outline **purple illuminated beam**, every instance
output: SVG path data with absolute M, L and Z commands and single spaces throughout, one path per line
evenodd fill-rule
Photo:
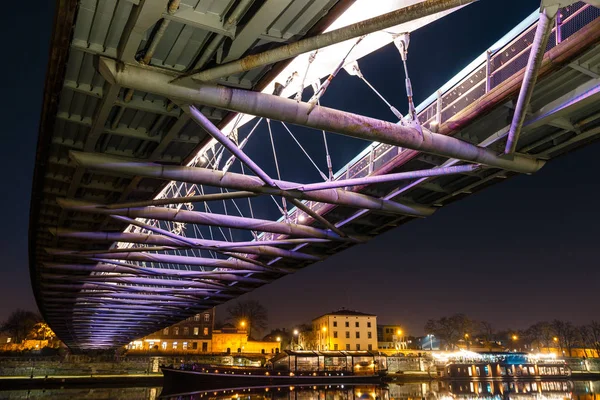
M 278 222 L 267 220 L 224 215 L 210 213 L 154 207 L 147 207 L 131 209 L 105 210 L 98 208 L 98 205 L 70 199 L 56 199 L 57 202 L 62 208 L 84 212 L 126 216 L 132 218 L 147 218 L 195 224 L 233 228 L 275 233 L 292 236 L 306 237 L 344 241 L 360 242 L 362 239 L 342 238 L 333 232 L 298 224 Z
M 129 264 L 131 266 L 120 266 L 100 263 L 95 265 L 91 264 L 70 264 L 50 263 L 41 263 L 43 270 L 58 271 L 87 272 L 101 272 L 107 274 L 114 273 L 137 276 L 151 276 L 180 277 L 190 279 L 212 279 L 222 281 L 237 281 L 241 279 L 240 275 L 251 273 L 256 271 L 246 270 L 216 271 L 194 271 L 186 269 L 158 268 L 145 267 Z M 256 278 L 243 278 L 244 282 L 257 283 L 268 283 L 268 280 Z
M 275 181 L 264 171 L 248 156 L 239 148 L 236 145 L 230 138 L 225 135 L 205 116 L 198 109 L 193 106 L 187 105 L 182 105 L 181 108 L 190 115 L 192 120 L 193 120 L 198 124 L 216 140 L 239 159 L 243 163 L 265 183 L 271 187 L 276 187 Z
M 186 247 L 180 241 L 161 234 L 127 233 L 105 232 L 82 232 L 60 228 L 51 228 L 50 231 L 58 237 L 63 237 L 83 239 L 95 241 L 102 241 L 119 242 L 178 247 Z M 263 245 L 262 242 L 242 242 L 246 244 L 252 243 L 252 246 L 239 246 L 234 242 L 229 242 L 203 239 L 185 238 L 201 249 L 231 251 L 235 252 L 265 256 L 278 256 L 286 258 L 317 261 L 322 258 L 314 255 L 298 252 L 294 252 L 272 246 Z
M 116 203 L 103 206 L 108 209 L 112 209 L 147 206 L 155 206 L 173 204 L 180 204 L 221 200 L 235 199 L 251 197 L 257 196 L 257 194 L 250 192 L 237 192 L 219 193 L 200 195 L 171 198 L 158 199 L 143 201 L 139 201 L 124 203 Z
M 267 269 L 258 266 L 252 263 L 234 259 L 219 259 L 183 256 L 165 254 L 143 253 L 105 253 L 99 251 L 95 254 L 87 254 L 84 256 L 104 259 L 127 260 L 160 263 L 169 263 L 187 265 L 193 265 L 207 267 L 238 269 L 251 270 L 260 272 L 271 271 L 271 269 Z M 46 251 L 52 255 L 68 255 L 77 257 L 81 257 L 76 250 L 68 250 L 47 248 Z
M 478 165 L 470 164 L 468 165 L 445 167 L 414 171 L 395 173 L 383 175 L 370 176 L 362 178 L 345 179 L 318 183 L 314 183 L 302 185 L 299 189 L 303 191 L 311 191 L 344 187 L 368 185 L 378 183 L 394 182 L 402 180 L 406 180 L 427 177 L 432 177 L 473 172 L 481 167 Z
M 274 181 L 276 187 L 268 187 L 260 178 L 230 172 L 226 173 L 219 171 L 205 168 L 181 166 L 167 166 L 154 163 L 141 163 L 103 154 L 97 154 L 77 152 L 70 152 L 71 157 L 78 165 L 94 170 L 99 170 L 152 178 L 170 180 L 252 192 L 257 193 L 275 195 L 302 200 L 307 200 L 357 208 L 375 210 L 406 215 L 423 217 L 431 215 L 435 210 L 431 207 L 414 203 L 385 200 L 363 194 L 337 189 L 327 189 L 306 193 L 296 189 L 303 184 L 278 180 Z
M 515 151 L 527 112 L 527 108 L 530 102 L 536 82 L 538 73 L 541 66 L 558 9 L 558 5 L 554 5 L 550 7 L 545 7 L 542 5 L 543 8 L 539 15 L 538 23 L 532 44 L 520 91 L 505 147 L 505 153 L 509 154 Z

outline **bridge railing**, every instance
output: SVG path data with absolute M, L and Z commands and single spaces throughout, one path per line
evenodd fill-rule
M 526 67 L 531 47 L 537 26 L 539 12 L 537 10 L 472 62 L 465 68 L 417 107 L 419 122 L 427 128 L 431 130 L 431 123 L 435 121 L 440 125 L 449 120 L 490 91 Z M 335 174 L 335 180 L 363 177 L 383 168 L 406 149 L 382 143 L 374 143 L 366 148 Z M 570 6 L 561 8 L 557 14 L 556 23 L 551 33 L 546 50 L 548 51 L 600 16 L 600 9 L 582 2 L 577 2 Z M 328 205 L 307 200 L 305 204 L 312 210 L 317 212 Z M 289 214 L 289 220 L 296 222 L 302 212 L 293 207 Z M 281 236 L 277 234 L 265 233 L 259 236 L 261 240 L 271 240 Z

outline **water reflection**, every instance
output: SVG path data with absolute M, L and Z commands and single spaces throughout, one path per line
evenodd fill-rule
M 398 399 L 409 400 L 418 399 L 435 400 L 470 399 L 551 400 L 565 399 L 582 400 L 600 400 L 600 382 L 562 380 L 564 381 L 513 381 L 509 382 L 489 381 L 463 381 L 459 382 L 447 381 L 435 381 L 424 383 L 391 384 L 378 386 L 366 385 L 287 386 L 214 390 L 208 390 L 170 394 L 163 393 L 160 398 L 166 400 L 328 400 L 394 400 Z
M 380 385 L 351 385 L 301 386 L 279 386 L 193 391 L 195 392 L 164 393 L 161 388 L 153 387 L 107 388 L 63 388 L 40 390 L 18 390 L 4 391 L 0 389 L 0 399 L 102 399 L 145 400 L 302 400 L 413 400 L 421 399 L 428 400 L 467 400 L 471 399 L 492 400 L 557 400 L 561 399 L 584 400 L 600 400 L 600 382 L 559 380 L 559 381 L 435 381 L 428 382 Z

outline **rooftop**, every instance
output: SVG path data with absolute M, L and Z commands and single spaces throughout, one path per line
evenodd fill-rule
M 328 315 L 353 316 L 369 316 L 376 317 L 376 315 L 374 314 L 370 314 L 348 309 L 343 308 L 339 309 L 339 310 L 324 314 L 314 319 L 313 320 L 313 321 Z

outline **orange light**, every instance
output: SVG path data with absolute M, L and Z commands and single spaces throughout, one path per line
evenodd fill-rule
M 327 327 L 323 327 L 322 330 L 324 332 L 328 331 L 327 330 Z
M 518 336 L 516 335 L 512 335 L 512 340 L 515 340 L 515 342 L 518 338 Z

